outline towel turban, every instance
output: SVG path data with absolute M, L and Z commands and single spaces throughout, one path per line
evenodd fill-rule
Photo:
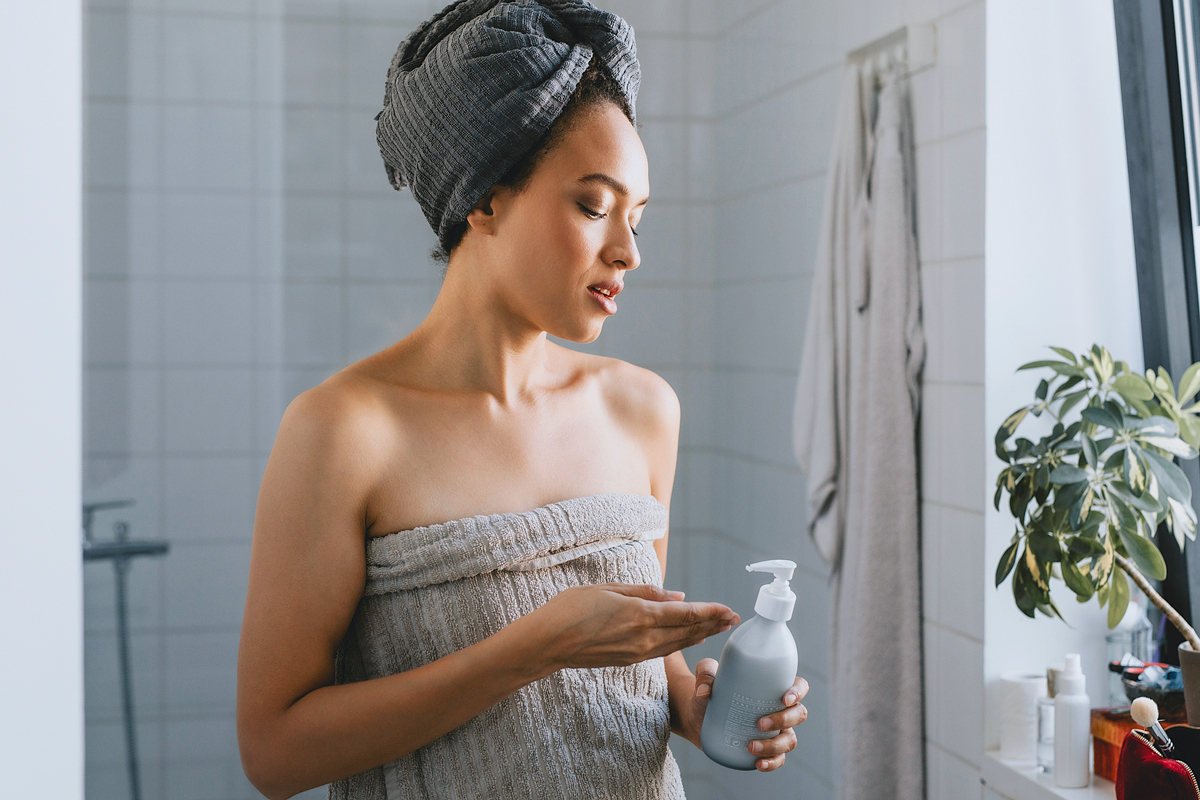
M 599 58 L 620 87 L 632 112 L 641 80 L 632 29 L 626 21 L 583 0 L 457 0 L 416 28 L 399 46 L 388 72 L 383 109 L 377 117 L 377 139 L 391 185 L 398 190 L 408 186 L 442 243 L 453 224 L 463 221 L 483 196 L 553 126 L 594 55 Z

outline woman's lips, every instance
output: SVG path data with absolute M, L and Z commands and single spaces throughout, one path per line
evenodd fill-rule
M 597 303 L 604 310 L 610 315 L 615 314 L 617 310 L 617 305 L 614 299 L 605 295 L 597 290 L 589 287 L 588 292 Z

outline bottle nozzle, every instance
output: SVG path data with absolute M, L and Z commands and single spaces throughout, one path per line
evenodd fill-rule
M 745 567 L 748 572 L 758 571 L 771 573 L 775 574 L 775 580 L 771 585 L 773 593 L 781 595 L 789 591 L 789 582 L 796 567 L 796 563 L 789 560 L 775 559 L 755 563 Z
M 756 613 L 768 619 L 782 621 L 790 620 L 796 597 L 788 585 L 796 565 L 793 561 L 777 559 L 759 562 L 746 566 L 748 572 L 766 572 L 775 574 L 775 581 L 760 587 L 758 600 L 755 606 Z

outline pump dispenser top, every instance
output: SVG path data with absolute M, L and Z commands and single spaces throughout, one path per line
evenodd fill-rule
M 1056 676 L 1055 681 L 1056 692 L 1068 695 L 1086 693 L 1086 680 L 1081 668 L 1081 659 L 1079 654 L 1072 653 L 1065 656 L 1065 669 Z
M 776 559 L 754 563 L 745 567 L 748 572 L 765 572 L 774 573 L 775 577 L 774 581 L 761 587 L 754 609 L 756 614 L 773 621 L 787 621 L 792 617 L 796 596 L 790 589 L 789 582 L 796 567 L 795 563 L 789 560 Z

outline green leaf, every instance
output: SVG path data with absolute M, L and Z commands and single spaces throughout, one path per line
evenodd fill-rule
M 1094 588 L 1091 583 L 1080 571 L 1074 562 L 1069 558 L 1061 561 L 1061 566 L 1064 583 L 1079 597 L 1086 599 L 1091 597 L 1094 592 Z
M 1049 591 L 1049 565 L 1040 561 L 1034 551 L 1029 545 L 1027 540 L 1022 566 L 1026 568 L 1034 586 L 1044 592 Z
M 1181 439 L 1174 436 L 1139 436 L 1139 441 L 1145 445 L 1153 446 L 1186 460 L 1196 457 L 1196 452 L 1194 448 Z
M 1144 488 L 1146 479 L 1139 454 L 1132 449 L 1125 450 L 1125 457 L 1122 467 L 1124 482 L 1135 492 L 1141 492 Z
M 1156 390 L 1166 397 L 1174 398 L 1174 388 L 1169 374 L 1165 367 L 1159 366 L 1156 374 L 1152 376 L 1148 374 L 1147 376 Z
M 1083 536 L 1074 536 L 1069 539 L 1068 544 L 1068 551 L 1079 558 L 1102 556 L 1105 552 L 1104 545 L 1094 539 Z
M 1056 617 L 1064 622 L 1066 620 L 1062 617 L 1061 613 L 1051 598 L 1047 595 L 1044 602 L 1039 602 L 1037 608 L 1045 615 L 1052 618 Z
M 1077 364 L 1077 358 L 1073 352 L 1064 348 L 1053 346 L 1048 347 L 1073 364 Z
M 1050 475 L 1050 479 L 1053 483 L 1060 484 L 1067 484 L 1076 483 L 1087 480 L 1087 472 L 1081 468 L 1067 464 L 1060 464 L 1051 471 Z
M 1019 540 L 1011 545 L 1005 551 L 1000 560 L 996 570 L 995 584 L 997 588 L 1005 579 L 1012 570 L 1016 562 L 1020 542 Z
M 1112 504 L 1112 510 L 1116 515 L 1119 525 L 1135 531 L 1138 517 L 1130 508 L 1127 504 L 1117 501 Z
M 1015 601 L 1017 606 L 1026 616 L 1033 618 L 1035 614 L 1036 602 L 1032 589 L 1032 580 L 1023 560 L 1018 560 L 1011 583 Z
M 1140 510 L 1157 514 L 1163 507 L 1149 494 L 1134 495 L 1123 482 L 1115 481 L 1107 485 L 1108 491 L 1121 501 Z
M 1080 499 L 1089 485 L 1083 481 L 1074 483 L 1061 485 L 1061 487 L 1055 489 L 1055 495 L 1054 506 L 1062 510 L 1069 510 Z
M 1029 362 L 1018 367 L 1016 371 L 1018 372 L 1030 369 L 1043 368 L 1049 367 L 1052 368 L 1056 367 L 1075 366 L 1065 362 L 1050 360 L 1039 360 L 1037 361 Z
M 1177 398 L 1180 404 L 1184 403 L 1198 392 L 1200 392 L 1200 361 L 1191 365 L 1184 373 L 1179 382 L 1179 386 Z
M 1180 435 L 1189 445 L 1195 448 L 1200 448 L 1200 424 L 1197 423 L 1196 417 L 1189 413 L 1181 414 L 1179 421 Z
M 1154 395 L 1153 390 L 1143 377 L 1133 374 L 1123 374 L 1114 379 L 1113 388 L 1125 399 L 1131 403 L 1135 400 L 1147 401 L 1153 399 Z
M 1029 531 L 1027 538 L 1027 544 L 1037 558 L 1039 562 L 1053 563 L 1061 560 L 1061 547 L 1055 537 L 1043 531 Z
M 1049 475 L 1051 470 L 1043 464 L 1038 466 L 1035 472 L 1034 483 L 1036 491 L 1043 491 L 1049 488 L 1050 482 Z
M 1139 436 L 1174 437 L 1178 432 L 1178 427 L 1172 419 L 1159 415 L 1154 415 L 1147 418 L 1135 420 L 1133 426 L 1128 426 L 1136 429 Z
M 1111 589 L 1109 593 L 1108 614 L 1108 626 L 1111 630 L 1119 624 L 1125 613 L 1130 599 L 1130 591 L 1124 572 L 1119 569 L 1115 569 L 1112 576 Z
M 1065 394 L 1082 381 L 1083 378 L 1076 376 L 1072 376 L 1057 387 L 1051 396 L 1052 401 L 1059 398 L 1059 396 Z
M 1114 431 L 1118 431 L 1122 429 L 1123 425 L 1121 417 L 1115 417 L 1105 408 L 1094 406 L 1084 408 L 1080 415 L 1086 420 L 1093 423 L 1110 429 Z
M 1024 518 L 1026 508 L 1032 499 L 1033 492 L 1031 482 L 1027 476 L 1023 476 L 1017 480 L 1011 494 L 1009 504 L 1010 512 L 1014 518 L 1020 520 Z
M 997 446 L 1001 445 L 1010 437 L 1014 434 L 1017 428 L 1029 412 L 1029 407 L 1024 407 L 1012 413 L 1002 424 L 998 430 L 995 438 L 995 442 Z
M 1189 504 L 1191 497 L 1191 486 L 1182 470 L 1172 462 L 1161 456 L 1151 450 L 1141 449 L 1140 453 L 1146 460 L 1158 480 L 1160 485 L 1169 496 L 1184 504 Z
M 1115 400 L 1109 399 L 1104 401 L 1103 407 L 1107 410 L 1112 417 L 1120 422 L 1123 429 L 1129 427 L 1125 421 L 1126 417 L 1122 408 Z
M 1151 541 L 1137 533 L 1121 526 L 1118 530 L 1122 542 L 1137 567 L 1146 575 L 1156 580 L 1163 580 L 1166 576 L 1166 569 L 1164 560 L 1157 547 Z
M 1082 451 L 1087 463 L 1092 469 L 1097 469 L 1099 460 L 1098 455 L 1098 449 L 1094 440 L 1089 436 L 1085 434 L 1081 436 Z

